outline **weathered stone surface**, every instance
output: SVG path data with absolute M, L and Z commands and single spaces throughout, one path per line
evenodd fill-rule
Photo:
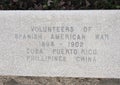
M 120 80 L 118 79 L 112 79 L 106 80 L 107 79 L 103 80 L 97 85 L 120 85 Z
M 94 79 L 90 78 L 92 79 L 88 78 L 69 78 L 57 77 L 53 78 L 49 77 L 17 77 L 3 76 L 5 77 L 1 76 L 0 79 L 0 85 L 120 85 L 120 79 Z

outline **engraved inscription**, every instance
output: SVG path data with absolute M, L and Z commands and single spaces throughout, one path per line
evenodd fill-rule
M 101 10 L 87 11 L 83 11 L 44 11 L 46 12 L 40 11 L 7 11 L 9 12 L 3 11 L 0 12 L 0 75 L 8 75 L 31 76 L 50 76 L 55 77 L 53 76 L 72 77 L 80 77 L 113 78 L 120 78 L 120 23 L 120 10 Z

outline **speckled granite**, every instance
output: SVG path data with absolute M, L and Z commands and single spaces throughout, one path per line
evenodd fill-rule
M 56 77 L 57 78 L 45 77 L 16 77 L 4 76 L 0 76 L 0 85 L 120 85 L 120 79 L 97 79 L 83 78 L 64 78 L 60 77 L 62 78 Z

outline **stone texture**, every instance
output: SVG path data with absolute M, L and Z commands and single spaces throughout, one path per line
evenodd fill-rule
M 120 85 L 120 79 L 99 79 L 85 78 L 69 78 L 57 77 L 51 78 L 53 77 L 20 77 L 6 76 L 0 76 L 0 85 Z
M 106 80 L 107 79 L 103 80 L 97 85 L 120 85 L 120 80 L 118 79 L 112 79 Z

